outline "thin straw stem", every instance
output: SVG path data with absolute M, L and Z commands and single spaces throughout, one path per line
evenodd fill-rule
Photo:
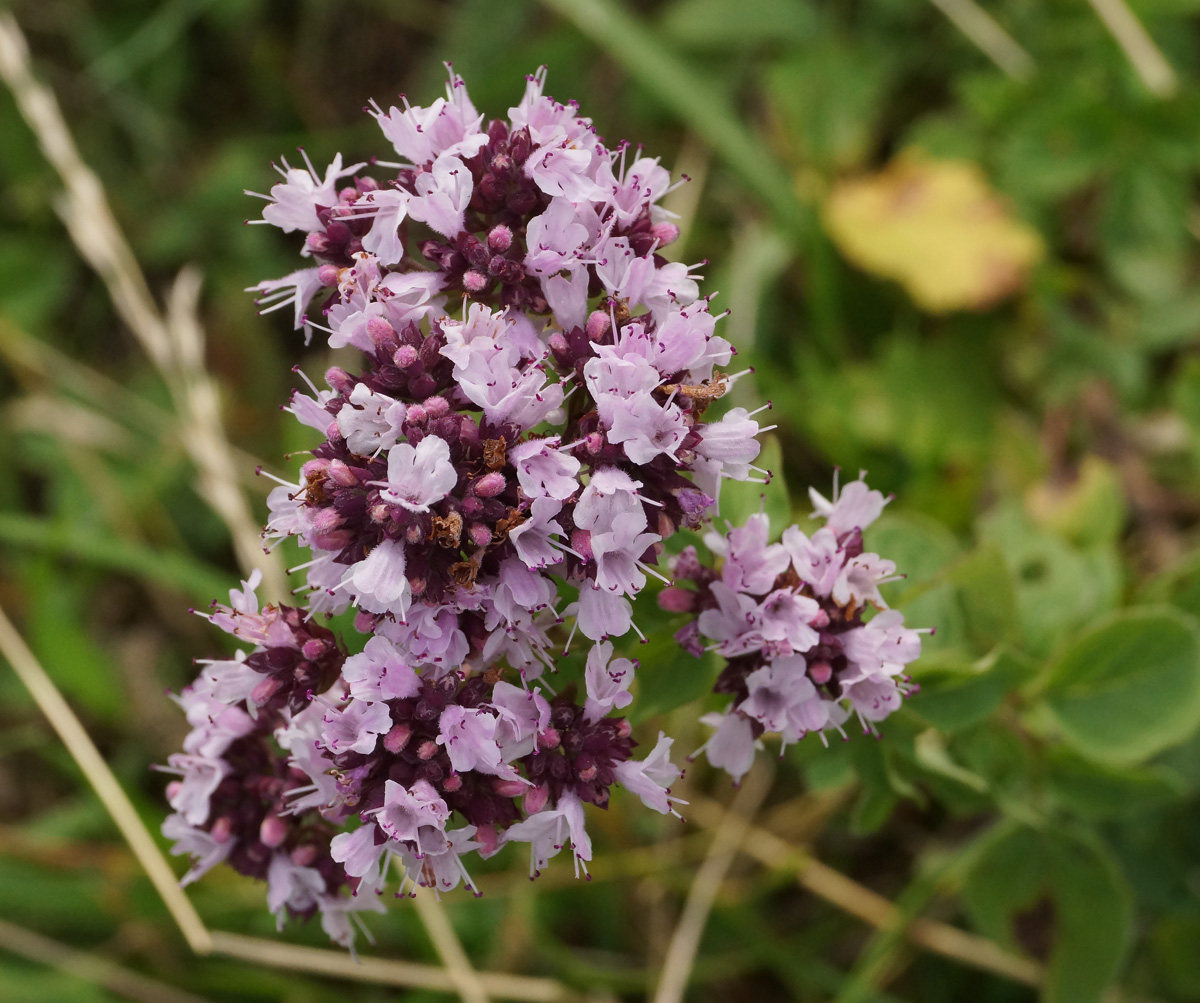
M 131 802 L 79 720 L 0 606 L 0 652 L 10 664 L 78 765 L 148 876 L 191 949 L 202 956 L 212 951 L 212 938 L 196 911 L 179 886 L 177 879 Z
M 413 900 L 416 911 L 463 1003 L 489 1003 L 489 998 L 462 945 L 432 889 L 420 889 Z
M 761 761 L 757 769 L 753 769 L 717 827 L 711 847 L 692 884 L 679 920 L 668 946 L 658 986 L 652 1003 L 681 1003 L 688 984 L 702 936 L 718 890 L 736 856 L 750 826 L 751 821 L 769 790 L 772 771 Z
M 10 13 L 0 14 L 0 74 L 12 92 L 20 113 L 35 136 L 44 155 L 59 176 L 66 191 L 57 208 L 77 249 L 103 281 L 118 313 L 162 375 L 171 393 L 187 450 L 200 475 L 201 493 L 227 525 L 244 571 L 259 567 L 264 575 L 263 592 L 270 599 L 283 599 L 287 584 L 278 557 L 262 552 L 257 524 L 238 486 L 231 450 L 221 422 L 215 388 L 204 367 L 204 337 L 196 317 L 199 287 L 198 274 L 186 268 L 175 284 L 167 317 L 157 306 L 138 263 L 113 214 L 99 178 L 82 160 L 53 93 L 33 77 L 25 36 Z
M 1032 57 L 982 8 L 972 0 L 930 0 L 955 26 L 959 31 L 1010 77 L 1020 80 L 1028 79 L 1033 74 L 1035 67 Z
M 354 962 L 344 953 L 321 948 L 304 947 L 219 931 L 213 931 L 213 953 L 248 960 L 258 964 L 380 984 L 396 985 L 455 993 L 457 987 L 451 975 L 443 968 L 409 962 L 363 957 Z M 485 972 L 479 972 L 478 977 L 485 991 L 495 998 L 525 1001 L 529 1003 L 567 1003 L 575 998 L 566 986 L 554 979 Z
M 1174 95 L 1178 87 L 1178 79 L 1172 67 L 1124 0 L 1089 0 L 1096 14 L 1121 48 L 1147 90 L 1157 97 L 1164 98 Z
M 205 999 L 192 993 L 123 967 L 104 957 L 75 949 L 20 926 L 0 919 L 0 948 L 33 962 L 45 965 L 140 1003 L 208 1003 Z
M 799 884 L 818 897 L 880 930 L 890 930 L 904 924 L 904 915 L 891 901 L 816 859 L 805 848 L 795 847 L 761 827 L 750 827 L 741 845 L 742 851 L 774 870 L 794 870 Z M 1039 962 L 1007 952 L 990 940 L 935 920 L 918 918 L 911 921 L 904 930 L 905 937 L 916 946 L 971 967 L 991 972 L 1021 984 L 1038 987 L 1044 982 L 1045 970 Z M 719 806 L 704 800 L 694 800 L 688 815 L 708 827 L 719 826 Z

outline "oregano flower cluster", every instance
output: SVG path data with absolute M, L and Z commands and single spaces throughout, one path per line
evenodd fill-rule
M 246 647 L 231 659 L 210 661 L 178 698 L 192 728 L 181 753 L 170 757 L 166 833 L 193 861 L 186 883 L 221 861 L 268 883 L 268 904 L 278 918 L 319 914 L 332 939 L 350 946 L 361 910 L 382 911 L 383 890 L 475 888 L 466 861 L 524 842 L 534 876 L 568 846 L 579 874 L 592 859 L 583 806 L 607 807 L 617 784 L 660 813 L 674 813 L 672 739 L 665 736 L 641 759 L 624 716 L 638 666 L 612 644 L 637 628 L 632 600 L 656 577 L 661 606 L 696 616 L 677 636 L 688 651 L 714 648 L 729 661 L 715 689 L 733 696 L 706 748 L 711 761 L 740 777 L 764 732 L 780 732 L 786 742 L 841 727 L 852 712 L 868 727 L 896 707 L 920 639 L 890 610 L 865 618 L 895 567 L 862 549 L 861 533 L 885 503 L 859 479 L 817 506 L 827 525 L 808 538 L 795 526 L 771 545 L 764 516 L 705 538 L 719 571 L 690 546 L 664 563 L 664 543 L 679 531 L 709 528 L 724 480 L 760 480 L 757 410 L 708 411 L 736 379 L 724 371 L 734 355 L 690 267 L 659 254 L 679 233 L 660 201 L 672 186 L 666 169 L 625 144 L 609 149 L 577 107 L 546 97 L 542 70 L 504 120 L 483 120 L 458 75 L 430 107 L 369 107 L 400 162 L 293 168 L 285 162 L 259 221 L 302 236 L 307 267 L 255 287 L 264 310 L 291 308 L 296 327 L 358 352 L 353 372 L 337 366 L 293 396 L 287 410 L 324 438 L 293 481 L 271 491 L 267 541 L 291 538 L 308 551 L 299 606 L 259 606 L 254 576 L 208 617 Z M 552 684 L 557 662 L 573 646 L 586 648 L 582 690 Z M 322 622 L 353 608 L 355 639 L 336 637 Z

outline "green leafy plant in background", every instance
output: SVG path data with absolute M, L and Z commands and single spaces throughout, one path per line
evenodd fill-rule
M 779 470 L 797 498 L 836 462 L 896 492 L 870 543 L 909 573 L 885 595 L 911 621 L 938 625 L 921 664 L 919 695 L 889 721 L 886 741 L 791 748 L 746 832 L 747 796 L 720 827 L 727 786 L 696 765 L 689 772 L 690 827 L 681 834 L 613 811 L 602 820 L 587 893 L 544 885 L 533 901 L 520 874 L 482 873 L 480 910 L 446 906 L 471 960 L 629 999 L 661 985 L 695 999 L 743 995 L 804 999 L 1098 999 L 1112 985 L 1128 997 L 1187 1001 L 1200 992 L 1200 905 L 1187 877 L 1197 864 L 1195 618 L 1200 612 L 1195 536 L 1200 481 L 1195 222 L 1198 57 L 1189 4 L 1122 4 L 988 5 L 982 33 L 975 5 L 671 2 L 644 9 L 614 2 L 484 4 L 468 2 L 288 10 L 220 3 L 71 11 L 16 5 L 42 74 L 55 88 L 156 292 L 190 259 L 204 263 L 207 354 L 236 449 L 268 458 L 299 447 L 255 401 L 280 400 L 293 342 L 264 336 L 239 290 L 290 267 L 286 254 L 254 227 L 230 242 L 226 220 L 245 215 L 240 192 L 268 159 L 306 137 L 314 154 L 369 147 L 349 111 L 397 89 L 429 93 L 443 57 L 452 57 L 480 106 L 508 107 L 513 75 L 548 62 L 558 91 L 612 106 L 607 133 L 642 137 L 697 181 L 681 191 L 682 261 L 704 249 L 760 394 L 774 399 Z M 149 821 L 161 796 L 142 774 L 178 741 L 157 697 L 204 642 L 179 600 L 206 603 L 232 566 L 227 529 L 193 488 L 198 464 L 179 431 L 178 397 L 123 330 L 52 211 L 57 185 L 12 103 L 1 107 L 7 248 L 0 257 L 6 404 L 2 598 Z M 192 992 L 237 999 L 313 998 L 328 990 L 319 980 L 215 959 L 186 961 L 146 883 L 11 678 L 4 674 L 4 919 L 160 979 L 186 981 Z M 1005 215 L 1037 230 L 1044 253 L 1003 300 L 930 314 L 897 282 L 841 250 L 827 216 L 840 185 L 874 177 L 915 149 L 929 162 L 973 162 Z M 648 734 L 661 723 L 687 743 L 687 722 L 709 707 L 688 662 L 660 641 L 639 693 Z M 254 894 L 231 882 L 194 894 L 200 915 L 227 928 L 264 933 Z M 9 995 L 84 993 L 75 977 L 4 957 Z M 413 918 L 397 910 L 376 953 L 433 958 Z M 806 513 L 769 495 L 779 526 Z M 756 511 L 758 489 L 727 504 Z

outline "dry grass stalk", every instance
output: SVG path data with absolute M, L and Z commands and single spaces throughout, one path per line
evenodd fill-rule
M 746 832 L 741 851 L 776 871 L 794 870 L 800 885 L 818 897 L 879 930 L 889 931 L 906 922 L 903 914 L 891 901 L 816 859 L 804 848 L 793 846 L 764 828 L 752 827 Z M 915 946 L 972 967 L 990 972 L 1021 984 L 1037 987 L 1044 981 L 1044 968 L 1039 962 L 1007 952 L 990 940 L 935 920 L 918 917 L 907 924 L 903 934 Z M 721 825 L 721 807 L 712 801 L 701 799 L 693 801 L 689 815 L 709 829 Z
M 344 953 L 333 950 L 305 947 L 218 931 L 213 931 L 214 953 L 275 967 L 373 983 L 411 987 L 451 993 L 458 992 L 455 980 L 446 969 L 422 964 L 363 957 L 354 962 Z M 563 984 L 554 979 L 486 972 L 480 972 L 476 975 L 485 992 L 494 998 L 543 1003 L 569 1003 L 576 998 Z
M 681 1003 L 688 984 L 700 941 L 719 888 L 738 853 L 753 819 L 769 789 L 773 772 L 768 761 L 762 759 L 752 770 L 718 825 L 710 849 L 691 886 L 683 910 L 668 947 L 657 989 L 652 998 L 655 1003 Z
M 76 762 L 144 869 L 191 949 L 198 954 L 208 954 L 212 948 L 212 938 L 192 905 L 178 885 L 176 876 L 138 815 L 131 802 L 76 716 L 3 611 L 0 608 L 0 652 L 10 664 Z
M 4 920 L 0 920 L 0 948 L 33 962 L 45 965 L 140 1003 L 208 1003 L 204 998 L 123 967 L 101 956 L 78 950 Z
M 1032 57 L 982 8 L 972 0 L 930 0 L 964 36 L 974 44 L 1005 73 L 1014 79 L 1021 80 L 1027 79 L 1033 74 L 1035 67 Z
M 489 997 L 477 973 L 474 969 L 437 898 L 434 890 L 426 889 L 418 892 L 413 900 L 416 911 L 463 1003 L 489 1003 Z
M 1095 12 L 1123 51 L 1132 66 L 1146 88 L 1157 97 L 1164 98 L 1173 96 L 1178 88 L 1178 79 L 1172 67 L 1124 0 L 1089 0 Z
M 81 159 L 54 95 L 33 77 L 24 35 L 11 13 L 0 14 L 0 74 L 12 92 L 24 120 L 36 136 L 45 157 L 58 174 L 66 190 L 57 208 L 78 251 L 103 280 L 116 309 L 163 377 L 171 391 L 182 439 L 200 477 L 200 492 L 227 525 L 243 569 L 262 568 L 264 595 L 281 600 L 286 593 L 286 581 L 279 559 L 262 551 L 257 523 L 238 486 L 233 454 L 221 423 L 216 389 L 204 365 L 204 334 L 196 319 L 200 278 L 193 269 L 185 269 L 174 284 L 166 317 L 158 308 L 131 249 L 113 215 L 100 180 Z

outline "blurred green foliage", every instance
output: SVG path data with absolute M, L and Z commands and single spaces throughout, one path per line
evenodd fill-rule
M 734 404 L 771 397 L 778 429 L 765 447 L 776 482 L 728 492 L 722 513 L 732 520 L 765 504 L 776 525 L 806 512 L 805 486 L 827 487 L 833 466 L 869 469 L 872 484 L 898 496 L 866 542 L 908 574 L 888 595 L 913 623 L 937 626 L 915 671 L 922 690 L 871 739 L 827 750 L 811 737 L 780 764 L 768 818 L 808 790 L 836 795 L 839 806 L 810 838 L 819 857 L 896 901 L 907 917 L 929 910 L 1047 963 L 1043 1000 L 1087 1003 L 1118 982 L 1131 999 L 1194 1000 L 1200 993 L 1200 552 L 1200 247 L 1200 2 L 1139 0 L 1131 5 L 1179 77 L 1173 96 L 1152 95 L 1090 4 L 997 0 L 986 8 L 1033 60 L 1027 80 L 1007 77 L 932 4 L 907 0 L 676 0 L 636 5 L 626 0 L 301 0 L 141 0 L 120 4 L 18 0 L 11 5 L 157 291 L 188 261 L 204 268 L 209 364 L 223 388 L 226 425 L 246 464 L 284 470 L 283 453 L 312 445 L 278 414 L 296 362 L 315 375 L 329 363 L 324 348 L 303 346 L 283 318 L 258 319 L 244 287 L 293 270 L 296 247 L 273 231 L 238 224 L 258 209 L 241 191 L 270 185 L 269 161 L 303 143 L 317 160 L 367 157 L 381 145 L 361 105 L 403 91 L 427 101 L 451 58 L 479 107 L 499 115 L 520 96 L 523 74 L 548 63 L 551 94 L 578 99 L 607 138 L 629 137 L 698 180 L 675 196 L 687 223 L 679 254 L 708 260 L 709 284 L 734 311 L 724 324 L 756 376 L 738 383 Z M 146 769 L 176 748 L 183 726 L 162 693 L 189 680 L 191 658 L 220 644 L 188 610 L 233 584 L 233 557 L 223 526 L 198 493 L 163 387 L 66 237 L 55 211 L 58 187 L 9 97 L 0 93 L 0 467 L 0 599 L 81 715 L 152 828 L 164 813 L 160 780 Z M 221 1000 L 323 1000 L 333 983 L 228 961 L 191 959 L 77 771 L 7 671 L 0 678 L 0 917 Z M 653 983 L 696 856 L 667 850 L 626 875 L 621 850 L 676 838 L 681 830 L 621 804 L 592 822 L 601 850 L 587 887 L 552 874 L 530 889 L 520 859 L 482 876 L 487 898 L 448 905 L 469 952 L 480 965 L 550 974 L 602 998 L 639 999 Z M 1024 1001 L 1033 990 L 879 937 L 779 874 L 736 869 L 709 923 L 688 999 Z M 851 265 L 821 223 L 830 194 L 918 147 L 928 157 L 977 164 L 1003 213 L 1035 227 L 1046 253 L 1006 294 L 982 309 L 924 310 L 897 284 Z M 642 741 L 664 726 L 686 751 L 700 744 L 712 668 L 675 648 L 669 616 L 647 609 L 637 723 Z M 210 924 L 274 936 L 258 887 L 214 872 L 192 894 Z M 0 942 L 0 1000 L 105 1000 L 106 991 L 5 954 Z M 395 908 L 375 928 L 379 955 L 435 959 L 409 909 Z M 695 765 L 688 790 L 726 798 L 727 781 Z M 395 998 L 394 990 L 357 986 L 355 999 Z M 287 937 L 320 945 L 320 931 L 302 928 Z M 267 486 L 249 484 L 259 514 Z

